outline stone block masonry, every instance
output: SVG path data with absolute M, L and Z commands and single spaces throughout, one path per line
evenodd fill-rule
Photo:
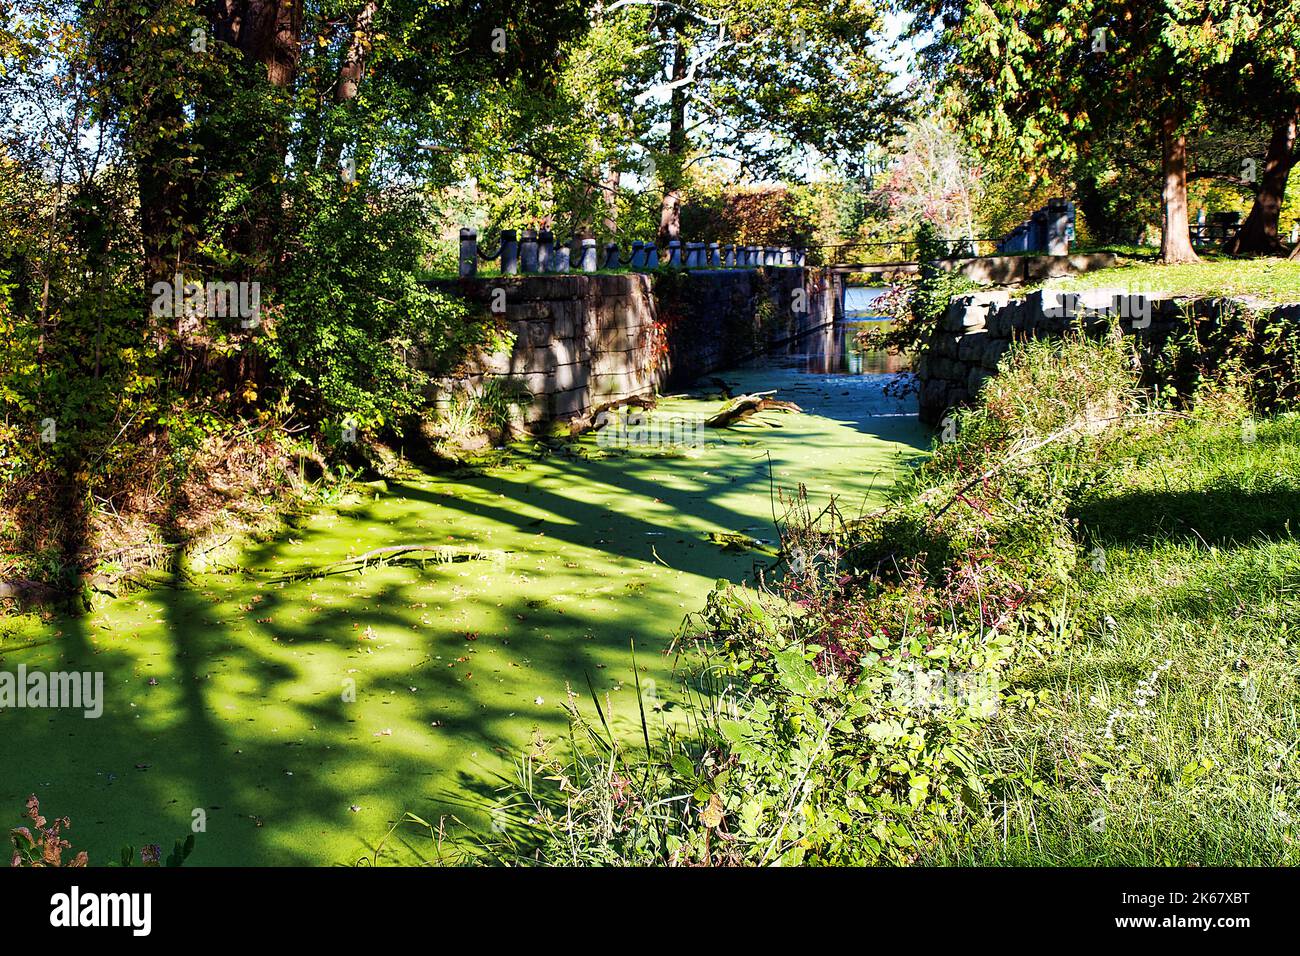
M 701 376 L 785 344 L 833 322 L 839 279 L 825 271 L 799 267 L 763 267 L 641 273 L 526 275 L 436 281 L 431 283 L 488 311 L 504 297 L 504 322 L 514 344 L 509 351 L 471 355 L 458 376 L 437 380 L 430 396 L 435 402 L 447 401 L 456 391 L 475 390 L 491 379 L 503 380 L 520 398 L 520 426 L 534 427 L 580 415 L 601 405 L 686 386 Z
M 949 409 L 972 401 L 982 384 L 995 373 L 1001 359 L 1015 341 L 1065 336 L 1067 329 L 1079 328 L 1087 334 L 1102 335 L 1117 321 L 1122 334 L 1141 337 L 1149 354 L 1157 354 L 1173 332 L 1195 321 L 1227 322 L 1250 305 L 1225 298 L 1180 298 L 1162 294 L 1133 294 L 1126 290 L 1099 289 L 1073 293 L 1043 288 L 1018 299 L 1006 291 L 983 291 L 952 298 L 927 350 L 914 363 L 919 389 L 919 416 L 924 423 L 937 425 Z M 1273 316 L 1292 322 L 1300 321 L 1300 304 L 1268 307 Z

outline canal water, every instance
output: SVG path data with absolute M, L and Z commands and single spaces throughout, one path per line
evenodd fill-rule
M 908 370 L 907 357 L 867 348 L 861 343 L 860 336 L 863 332 L 887 324 L 889 319 L 881 314 L 875 303 L 886 290 L 882 287 L 850 287 L 845 294 L 844 320 L 817 329 L 789 343 L 787 354 L 763 356 L 756 364 L 774 365 L 816 375 L 864 376 L 892 374 Z
M 669 649 L 685 615 L 699 609 L 719 579 L 743 583 L 774 562 L 770 552 L 723 548 L 719 536 L 740 534 L 771 547 L 778 542 L 773 494 L 805 487 L 815 512 L 834 496 L 845 514 L 875 507 L 928 443 L 911 401 L 885 394 L 887 359 L 860 350 L 855 319 L 782 355 L 719 374 L 734 393 L 772 390 L 801 407 L 801 413 L 768 412 L 708 434 L 698 448 L 610 450 L 592 433 L 571 444 L 522 442 L 498 465 L 451 474 L 416 473 L 362 487 L 348 499 L 304 516 L 273 539 L 249 544 L 238 559 L 245 572 L 197 574 L 173 587 L 122 596 L 83 616 L 37 620 L 0 640 L 5 667 L 104 672 L 105 698 L 100 720 L 54 709 L 40 722 L 20 711 L 0 710 L 0 806 L 17 813 L 34 792 L 44 813 L 71 816 L 75 849 L 89 849 L 92 864 L 111 863 L 123 844 L 163 843 L 188 834 L 196 808 L 207 815 L 192 864 L 349 864 L 374 857 L 409 862 L 434 856 L 436 845 L 417 825 L 386 834 L 407 812 L 484 832 L 522 754 L 563 747 L 569 694 L 590 714 L 594 689 L 613 728 L 635 745 L 642 705 L 653 721 L 672 722 L 682 713 Z M 273 583 L 273 578 L 390 545 L 416 542 L 489 553 L 497 558 L 414 566 L 376 565 L 360 573 Z M 701 420 L 719 410 L 720 397 L 700 390 L 694 397 L 664 399 L 650 416 Z

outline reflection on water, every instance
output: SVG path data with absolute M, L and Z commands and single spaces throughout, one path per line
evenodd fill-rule
M 851 320 L 865 320 L 881 318 L 879 312 L 874 306 L 876 302 L 886 291 L 885 287 L 870 287 L 854 286 L 846 289 L 844 296 L 844 306 L 845 318 Z
M 884 320 L 837 322 L 790 342 L 788 354 L 767 356 L 769 363 L 817 374 L 843 374 L 854 375 L 892 373 L 906 371 L 909 363 L 906 356 L 894 355 L 884 351 L 864 348 L 858 340 L 858 332 L 874 327 L 883 327 Z
M 784 354 L 772 352 L 748 364 L 779 367 L 817 374 L 844 375 L 866 375 L 903 372 L 909 369 L 908 357 L 863 347 L 858 340 L 859 333 L 873 328 L 880 329 L 886 328 L 889 320 L 875 313 L 871 305 L 886 290 L 875 287 L 851 287 L 845 292 L 845 319 L 812 331 L 789 341 Z
M 833 322 L 787 343 L 784 354 L 780 350 L 770 352 L 733 371 L 733 386 L 741 390 L 778 389 L 781 397 L 796 401 L 807 413 L 837 417 L 848 415 L 859 421 L 889 419 L 916 421 L 916 398 L 913 394 L 899 394 L 891 389 L 891 374 L 909 369 L 908 358 L 861 347 L 857 335 L 864 330 L 881 327 L 888 321 L 874 315 L 871 304 L 883 290 L 860 288 L 846 290 L 846 321 Z

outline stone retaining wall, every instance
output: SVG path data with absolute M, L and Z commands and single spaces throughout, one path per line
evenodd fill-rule
M 838 281 L 823 270 L 787 267 L 651 273 L 528 275 L 439 281 L 436 285 L 488 310 L 504 296 L 504 318 L 514 343 L 510 351 L 472 355 L 463 374 L 436 382 L 431 397 L 443 403 L 456 391 L 479 389 L 489 379 L 504 380 L 520 398 L 517 426 L 532 427 L 582 414 L 598 406 L 688 385 L 698 377 L 784 343 L 832 322 Z
M 1065 335 L 1066 329 L 1079 328 L 1090 334 L 1102 334 L 1113 325 L 1116 317 L 1123 334 L 1140 336 L 1155 355 L 1174 331 L 1198 320 L 1222 322 L 1251 304 L 1224 298 L 1191 299 L 1160 295 L 1132 294 L 1125 290 L 1105 289 L 1074 293 L 1041 289 L 1019 299 L 1006 291 L 988 291 L 953 297 L 928 350 L 914 362 L 919 386 L 919 412 L 922 422 L 935 425 L 951 407 L 970 402 L 1014 341 Z M 1268 307 L 1273 313 L 1292 321 L 1300 321 L 1300 304 Z

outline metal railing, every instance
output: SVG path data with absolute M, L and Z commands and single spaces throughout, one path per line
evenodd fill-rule
M 816 247 L 811 250 L 810 265 L 829 265 L 910 263 L 915 261 L 919 250 L 917 240 L 910 239 L 864 239 Z M 945 247 L 944 258 L 967 258 L 990 254 L 996 249 L 999 239 L 980 237 L 963 237 L 958 239 L 935 240 Z

